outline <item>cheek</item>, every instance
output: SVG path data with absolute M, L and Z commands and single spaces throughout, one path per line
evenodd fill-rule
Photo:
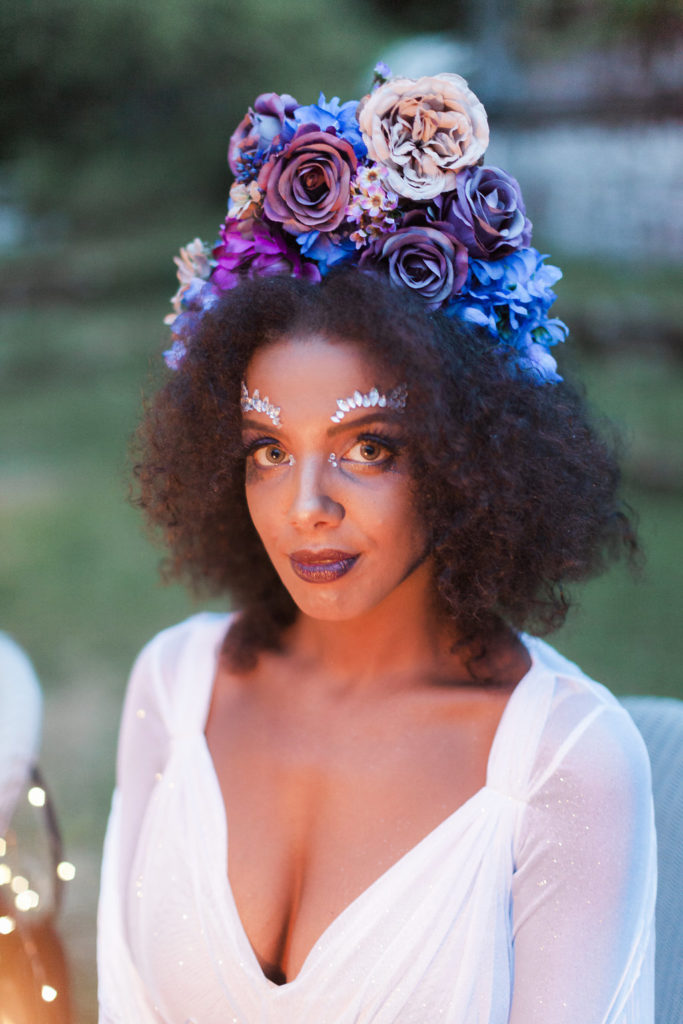
M 252 522 L 257 532 L 265 543 L 276 519 L 276 504 L 268 490 L 259 479 L 258 470 L 247 470 L 245 493 L 247 505 Z
M 403 547 L 413 548 L 422 550 L 427 534 L 427 530 L 418 512 L 410 480 L 405 478 L 393 481 L 393 485 L 383 493 L 375 496 L 375 500 L 370 499 L 366 507 L 366 513 L 373 523 L 373 531 L 380 538 L 389 539 L 389 536 Z

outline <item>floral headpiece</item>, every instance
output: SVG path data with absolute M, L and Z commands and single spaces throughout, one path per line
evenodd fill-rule
M 552 287 L 562 274 L 530 245 L 532 229 L 517 181 L 503 170 L 483 162 L 489 136 L 486 110 L 461 76 L 445 73 L 416 80 L 392 76 L 385 64 L 376 66 L 373 90 L 359 102 L 319 99 L 316 105 L 302 106 L 289 94 L 265 93 L 258 97 L 229 140 L 228 161 L 235 178 L 219 239 L 212 248 L 197 238 L 176 256 L 180 285 L 167 320 L 174 339 L 164 358 L 172 369 L 179 367 L 197 320 L 222 294 L 246 278 L 287 274 L 317 282 L 335 265 L 387 272 L 392 281 L 421 295 L 430 311 L 439 310 L 485 328 L 493 342 L 512 355 L 516 366 L 544 381 L 561 381 L 550 347 L 565 340 L 568 330 L 562 321 L 547 316 L 555 297 Z

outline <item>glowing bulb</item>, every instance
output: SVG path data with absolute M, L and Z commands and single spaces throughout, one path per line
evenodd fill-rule
M 7 851 L 7 847 L 6 840 L 2 837 L 0 837 L 0 857 L 4 857 Z
M 20 875 L 15 875 L 11 882 L 11 887 L 14 893 L 19 894 L 25 892 L 29 887 L 29 883 L 27 879 Z
M 52 1002 L 56 999 L 57 995 L 57 990 L 53 987 L 46 984 L 42 986 L 41 995 L 42 999 L 46 1002 Z
M 12 877 L 12 872 L 8 864 L 0 864 L 0 885 L 10 884 Z
M 57 865 L 56 871 L 59 878 L 64 881 L 72 881 L 76 874 L 76 868 L 71 862 L 63 861 Z
M 34 786 L 28 792 L 27 797 L 30 804 L 36 807 L 44 807 L 46 800 L 46 795 L 45 791 L 42 787 Z
M 0 935 L 9 935 L 15 930 L 15 920 L 8 915 L 0 916 Z

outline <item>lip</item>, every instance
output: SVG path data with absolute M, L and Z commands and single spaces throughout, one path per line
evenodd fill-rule
M 358 559 L 359 555 L 335 549 L 323 549 L 319 550 L 299 550 L 290 554 L 290 563 L 293 571 L 300 578 L 308 582 L 317 583 L 331 582 L 340 578 L 349 572 Z

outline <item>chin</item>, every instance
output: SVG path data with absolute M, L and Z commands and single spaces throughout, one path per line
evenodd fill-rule
M 312 619 L 329 622 L 346 622 L 371 614 L 396 594 L 403 580 L 396 580 L 393 585 L 389 584 L 381 587 L 369 587 L 360 580 L 347 579 L 335 583 L 323 584 L 302 584 L 297 580 L 291 587 L 283 580 L 292 599 L 303 614 Z
M 301 613 L 312 619 L 323 621 L 348 621 L 370 611 L 373 606 L 355 599 L 349 600 L 339 595 L 301 595 L 290 590 L 290 595 L 299 609 Z

